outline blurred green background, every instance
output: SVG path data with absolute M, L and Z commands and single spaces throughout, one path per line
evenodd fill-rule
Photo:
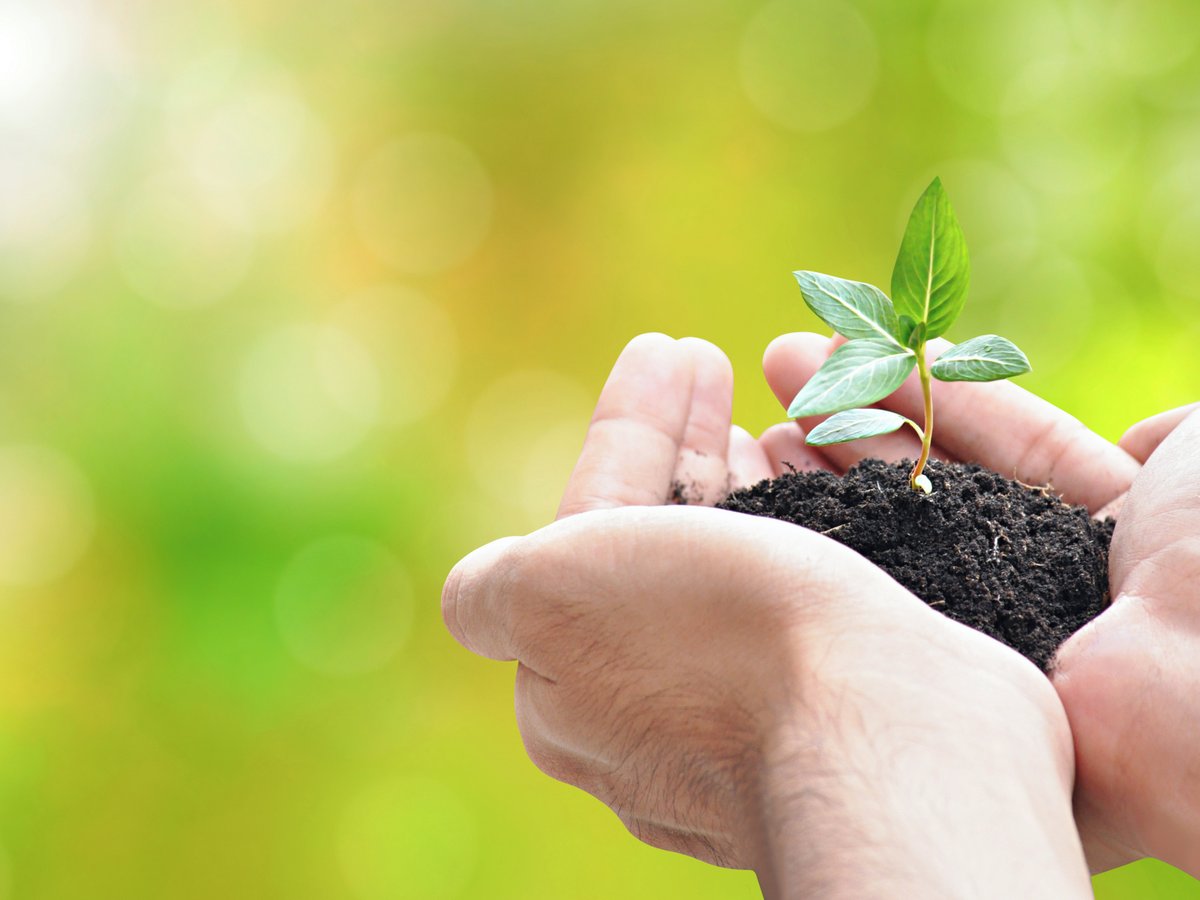
M 531 530 L 550 518 L 607 368 L 629 336 L 649 329 L 713 339 L 735 362 L 737 420 L 757 432 L 781 417 L 758 372 L 762 349 L 777 332 L 814 327 L 789 272 L 803 266 L 885 285 L 906 213 L 933 173 L 942 175 L 966 230 L 974 261 L 973 301 L 953 337 L 996 330 L 1026 349 L 1036 370 L 1021 381 L 1114 439 L 1135 419 L 1197 398 L 1200 324 L 1200 6 L 1190 0 L 915 0 L 554 0 L 241 0 L 1 0 L 0 38 L 0 896 L 18 898 L 556 898 L 757 896 L 754 880 L 640 846 L 597 801 L 540 775 L 525 759 L 511 713 L 512 668 L 472 658 L 444 634 L 437 605 L 442 576 L 460 555 L 489 538 Z M 1200 897 L 1193 881 L 1147 862 L 1096 880 L 1101 898 Z

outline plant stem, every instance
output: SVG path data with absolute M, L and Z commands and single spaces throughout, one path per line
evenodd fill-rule
M 922 474 L 930 454 L 933 430 L 933 412 L 931 386 L 931 379 L 926 359 L 925 343 L 923 340 L 916 349 L 917 365 L 924 401 L 924 426 L 923 430 L 921 454 L 910 476 L 910 487 L 917 492 L 921 490 L 915 480 Z

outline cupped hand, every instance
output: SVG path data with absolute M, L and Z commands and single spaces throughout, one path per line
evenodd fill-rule
M 488 657 L 519 660 L 515 701 L 522 733 L 532 759 L 547 772 L 599 796 L 645 841 L 716 862 L 755 868 L 769 887 L 820 877 L 829 861 L 844 874 L 846 851 L 877 857 L 879 878 L 919 878 L 923 890 L 940 881 L 951 894 L 976 878 L 997 896 L 997 887 L 1034 873 L 1046 882 L 1021 895 L 1070 896 L 1078 891 L 1082 859 L 1066 803 L 1072 772 L 1069 737 L 1060 705 L 1045 678 L 1014 652 L 929 610 L 877 569 L 841 545 L 789 524 L 714 510 L 654 507 L 675 499 L 711 504 L 729 488 L 778 473 L 789 445 L 766 435 L 761 443 L 729 425 L 732 385 L 727 360 L 710 343 L 648 334 L 632 341 L 613 368 L 559 511 L 562 521 L 525 538 L 510 538 L 478 550 L 455 567 L 442 596 L 447 625 L 464 646 Z M 1002 840 L 982 826 L 1003 797 L 1020 807 Z M 1028 864 L 1017 871 L 1008 862 L 1018 856 Z M 810 464 L 832 465 L 814 452 Z
M 1092 870 L 1100 871 L 1152 855 L 1200 877 L 1200 757 L 1195 740 L 1200 704 L 1200 542 L 1200 403 L 1170 410 L 1133 426 L 1116 446 L 1089 431 L 1079 421 L 1010 383 L 980 384 L 934 383 L 937 456 L 979 463 L 1030 484 L 1049 484 L 1069 502 L 1084 505 L 1098 515 L 1119 514 L 1111 552 L 1110 589 L 1114 604 L 1061 648 L 1051 677 L 1071 722 L 1077 758 L 1076 808 L 1079 828 Z M 837 344 L 815 334 L 791 334 L 773 341 L 763 360 L 767 377 L 784 407 Z M 829 466 L 842 470 L 868 455 L 894 459 L 916 456 L 916 442 L 904 432 L 876 439 L 821 449 Z M 921 414 L 918 386 L 910 382 L 880 405 L 912 417 Z M 819 420 L 775 426 L 777 447 L 803 447 L 805 429 Z
M 1069 640 L 1059 652 L 1054 680 L 1071 722 L 1078 760 L 1077 815 L 1086 834 L 1093 865 L 1106 868 L 1144 856 L 1155 856 L 1200 878 L 1200 607 L 1200 412 L 1191 407 L 1158 416 L 1131 430 L 1124 441 L 1133 452 L 1149 455 L 1127 496 L 1113 538 L 1110 559 L 1112 606 Z
M 497 660 L 518 660 L 515 712 L 527 752 L 544 772 L 598 796 L 641 840 L 719 864 L 756 869 L 768 896 L 840 895 L 833 884 L 855 896 L 1087 896 L 1087 873 L 1071 814 L 1072 755 L 1066 719 L 1050 685 L 1032 665 L 1009 649 L 934 612 L 854 552 L 820 535 L 780 521 L 694 507 L 642 507 L 591 511 L 567 518 L 526 537 L 503 539 L 464 558 L 449 577 L 443 597 L 444 616 L 454 636 L 472 651 Z

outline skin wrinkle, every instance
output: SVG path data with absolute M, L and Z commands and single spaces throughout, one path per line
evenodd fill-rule
M 464 599 L 472 599 L 475 594 L 481 594 L 485 597 L 494 596 L 494 592 L 503 590 L 504 584 L 497 586 L 492 579 L 498 575 L 502 583 L 512 564 L 512 551 L 524 539 L 512 537 L 501 539 L 476 552 L 500 553 L 499 560 L 490 567 L 465 566 L 461 563 L 452 570 L 443 589 L 442 605 L 443 615 L 456 638 L 475 653 L 489 656 L 471 642 L 470 632 L 462 615 L 467 605 Z M 502 628 L 505 637 L 503 653 L 510 654 L 514 652 L 512 628 Z M 486 582 L 482 590 L 478 588 L 478 582 Z M 488 605 L 486 601 L 481 604 L 476 600 L 476 605 Z M 489 647 L 489 651 L 495 651 L 495 647 Z M 493 600 L 492 607 L 496 606 Z
M 714 791 L 730 792 L 734 787 L 721 782 L 722 769 L 718 768 L 718 778 L 706 778 L 702 764 L 698 763 L 693 766 L 688 762 L 693 757 L 685 757 L 680 772 L 685 773 L 691 768 L 690 784 L 684 784 L 672 791 L 672 798 L 685 797 L 696 798 L 697 802 L 712 795 Z M 677 691 L 683 701 L 675 702 L 672 697 L 672 707 L 695 708 L 701 719 L 700 709 L 705 709 L 713 703 L 702 698 L 700 702 L 692 701 L 690 695 L 697 691 L 696 684 L 706 684 L 706 690 L 710 690 L 708 684 L 689 679 L 688 686 L 660 691 L 661 696 L 652 696 L 644 706 L 653 706 L 653 700 L 664 700 L 668 694 Z M 630 737 L 619 741 L 636 749 L 644 749 L 644 745 L 652 744 L 652 733 L 655 729 L 655 722 L 650 722 L 637 732 L 630 732 Z M 716 728 L 713 738 L 717 743 L 721 739 L 731 740 L 735 745 L 739 739 L 728 737 L 735 731 L 732 726 Z M 680 810 L 678 820 L 695 822 L 697 828 L 702 828 L 700 817 L 704 815 L 702 809 L 696 816 L 686 815 Z M 624 770 L 628 761 L 627 757 L 619 761 L 613 772 L 618 774 Z M 715 854 L 716 848 L 711 842 L 707 842 Z M 635 786 L 635 796 L 640 793 Z M 717 855 L 723 857 L 726 853 L 722 852 Z M 654 773 L 659 768 L 655 763 Z M 712 690 L 718 690 L 715 685 Z
M 896 862 L 885 855 L 872 835 L 861 827 L 862 818 L 854 818 L 842 798 L 855 795 L 868 797 L 875 788 L 853 770 L 847 770 L 841 757 L 842 766 L 836 768 L 823 756 L 815 756 L 810 747 L 796 750 L 777 767 L 778 772 L 803 771 L 803 780 L 780 785 L 777 781 L 766 791 L 767 835 L 780 869 L 771 880 L 790 883 L 793 889 L 780 897 L 835 897 L 845 886 L 844 871 L 851 870 L 862 873 L 873 870 L 889 872 L 889 883 L 897 871 Z M 854 887 L 855 897 L 873 896 L 873 886 L 860 882 Z M 820 828 L 802 828 L 799 840 L 791 839 L 796 822 L 820 823 Z M 879 896 L 895 896 L 894 890 Z M 786 840 L 786 852 L 780 840 Z
M 1200 597 L 1200 592 L 1186 589 L 1195 585 L 1200 573 L 1200 535 L 1177 538 L 1140 561 L 1125 581 L 1137 581 L 1142 568 L 1150 569 L 1150 574 L 1142 577 L 1142 581 L 1151 579 L 1157 588 L 1156 593 L 1160 599 L 1148 605 L 1147 611 L 1152 614 L 1157 602 L 1170 603 L 1171 608 L 1180 603 L 1185 606 L 1194 605 L 1196 597 Z M 1180 601 L 1179 594 L 1185 595 Z
M 1138 537 L 1126 538 L 1127 530 L 1121 529 L 1114 533 L 1113 549 L 1110 555 L 1110 578 L 1113 594 L 1123 592 L 1127 583 L 1142 566 L 1155 565 L 1154 560 L 1164 554 L 1177 552 L 1179 544 L 1192 542 L 1192 537 L 1183 537 L 1172 540 L 1165 546 L 1143 553 L 1139 548 L 1146 544 L 1154 545 L 1156 535 L 1182 532 L 1189 536 L 1193 528 L 1200 524 L 1195 511 L 1170 507 L 1147 513 L 1134 509 L 1129 510 L 1135 515 L 1139 526 Z M 1148 523 L 1159 525 L 1163 520 L 1167 521 L 1158 528 L 1150 529 Z M 1147 531 L 1152 532 L 1149 537 L 1137 539 Z M 1131 549 L 1126 546 L 1131 541 L 1137 541 Z
M 830 659 L 836 649 L 839 675 L 856 657 L 844 635 L 862 617 L 909 623 L 916 633 L 952 627 L 939 618 L 888 579 L 873 576 L 858 556 L 827 539 L 785 523 L 755 522 L 731 512 L 666 509 L 596 512 L 550 526 L 505 561 L 512 621 L 525 632 L 516 639 L 544 652 L 562 677 L 552 700 L 561 704 L 562 728 L 577 727 L 590 752 L 614 760 L 610 766 L 584 764 L 587 773 L 572 771 L 580 762 L 530 742 L 540 762 L 623 809 L 626 819 L 667 820 L 659 832 L 643 823 L 633 825 L 648 840 L 692 849 L 740 866 L 759 859 L 745 835 L 762 836 L 757 811 L 750 799 L 760 795 L 759 778 L 785 779 L 808 774 L 773 771 L 766 757 L 756 758 L 745 748 L 762 747 L 764 730 L 777 727 L 762 709 L 784 711 L 778 698 L 828 680 L 825 665 L 813 673 L 813 660 Z M 815 763 L 834 774 L 819 787 L 842 817 L 873 807 L 865 776 L 836 774 L 834 759 Z M 827 685 L 835 708 L 819 705 L 813 727 L 824 728 L 842 749 L 859 713 L 843 710 L 852 697 L 840 677 Z M 694 572 L 719 543 L 727 556 L 716 572 L 675 598 L 668 592 L 684 573 Z M 660 662 L 657 680 L 638 685 L 669 630 L 688 638 Z M 732 579 L 751 571 L 743 608 L 723 602 Z M 803 567 L 829 554 L 836 571 L 810 576 Z M 802 643 L 789 624 L 811 616 L 811 629 Z M 861 572 L 851 589 L 837 590 L 833 580 Z M 620 538 L 591 537 L 600 521 Z M 855 862 L 868 864 L 880 851 L 855 853 Z M 714 652 L 706 633 L 727 639 Z M 833 872 L 818 870 L 818 879 L 836 883 Z M 765 708 L 749 701 L 765 688 Z M 631 603 L 631 597 L 655 597 L 655 603 Z M 879 878 L 883 896 L 895 878 Z M 639 573 L 632 586 L 626 576 L 632 564 Z M 661 548 L 678 545 L 682 535 L 683 549 L 665 554 Z M 586 574 L 562 576 L 564 565 Z M 745 695 L 729 685 L 755 685 Z M 732 828 L 737 844 L 724 847 Z M 811 817 L 794 828 L 812 828 Z M 680 614 L 690 627 L 679 631 Z M 672 830 L 695 834 L 680 839 Z M 830 816 L 813 812 L 823 824 Z
M 668 818 L 673 813 L 692 821 L 699 827 L 709 823 L 697 820 L 710 813 L 715 817 L 724 809 L 726 823 L 732 806 L 722 800 L 722 784 L 737 784 L 746 772 L 724 756 L 736 756 L 736 738 L 727 722 L 751 722 L 760 728 L 771 727 L 761 711 L 751 710 L 749 715 L 760 717 L 747 720 L 744 699 L 736 696 L 722 698 L 708 685 L 686 695 L 686 700 L 680 695 L 699 681 L 693 672 L 688 672 L 689 684 L 676 685 L 681 693 L 667 696 L 663 702 L 674 700 L 674 708 L 651 710 L 641 705 L 639 693 L 629 697 L 630 685 L 643 677 L 654 677 L 655 673 L 645 659 L 629 659 L 640 653 L 623 653 L 621 672 L 604 672 L 598 661 L 584 664 L 588 671 L 573 672 L 572 690 L 578 693 L 562 702 L 578 704 L 580 709 L 561 709 L 566 721 L 576 716 L 614 716 L 616 723 L 583 720 L 583 724 L 596 732 L 591 738 L 602 743 L 615 734 L 630 740 L 637 737 L 639 724 L 646 735 L 644 750 L 657 755 L 649 766 L 650 758 L 643 756 L 640 767 L 636 758 L 628 757 L 629 771 L 625 773 L 641 790 L 638 795 L 648 803 L 662 802 L 655 812 Z M 570 537 L 578 551 L 574 554 L 549 554 L 543 557 L 540 577 L 555 587 L 548 598 L 530 597 L 524 601 L 532 607 L 555 597 L 570 601 L 586 598 L 586 602 L 574 607 L 580 618 L 573 628 L 595 641 L 591 647 L 585 647 L 583 638 L 558 648 L 546 648 L 549 653 L 566 655 L 573 651 L 599 654 L 617 651 L 618 659 L 627 648 L 619 645 L 605 650 L 599 633 L 587 634 L 588 621 L 582 610 L 603 617 L 605 606 L 614 597 L 627 602 L 629 586 L 618 582 L 608 585 L 606 597 L 601 591 L 605 584 L 602 572 L 590 582 L 576 579 L 576 583 L 562 584 L 565 570 L 596 572 L 596 567 L 615 564 L 623 577 L 632 566 L 642 572 L 632 589 L 651 599 L 654 604 L 670 601 L 674 582 L 662 581 L 671 569 L 661 552 L 656 557 L 652 550 L 654 531 L 650 517 L 638 516 L 611 522 L 624 529 L 629 522 L 634 525 L 635 550 L 621 559 L 615 552 L 616 541 L 602 535 L 600 544 L 580 544 L 578 539 L 586 530 L 558 532 L 550 543 L 560 543 Z M 820 690 L 811 686 L 825 679 L 828 693 L 820 695 L 823 701 L 845 705 L 854 694 L 827 682 L 831 667 L 837 667 L 831 648 L 820 649 L 829 636 L 822 637 L 819 628 L 824 627 L 835 633 L 841 628 L 855 627 L 855 613 L 825 594 L 836 589 L 836 579 L 811 582 L 821 596 L 806 597 L 804 603 L 794 603 L 794 596 L 804 583 L 801 578 L 790 583 L 777 562 L 791 560 L 799 566 L 811 564 L 811 558 L 820 556 L 821 543 L 813 542 L 811 533 L 789 531 L 785 537 L 784 532 L 744 531 L 746 538 L 734 551 L 743 560 L 757 559 L 762 545 L 773 545 L 777 540 L 802 548 L 799 552 L 777 550 L 767 553 L 772 571 L 757 579 L 745 601 L 745 609 L 759 619 L 768 643 L 774 648 L 782 648 L 780 628 L 771 628 L 771 617 L 777 617 L 775 624 L 786 621 L 788 612 L 809 617 L 816 643 L 806 648 L 806 666 L 815 657 L 823 661 L 819 675 L 804 683 L 805 690 Z M 863 608 L 857 613 L 877 628 L 888 629 L 887 623 L 908 622 L 928 640 L 921 643 L 921 656 L 928 661 L 955 641 L 948 629 L 930 627 L 934 613 L 920 613 L 904 604 L 918 602 L 883 581 L 875 581 L 863 575 L 854 555 L 833 558 L 832 565 L 854 584 L 847 602 Z M 615 604 L 616 619 L 609 622 L 609 638 L 616 641 L 631 640 L 635 629 L 657 623 L 686 622 L 685 635 L 696 640 L 679 647 L 685 658 L 704 647 L 696 632 L 726 624 L 735 625 L 729 632 L 751 637 L 750 624 L 734 610 L 727 611 L 732 619 L 722 619 L 714 604 L 693 608 L 694 614 L 676 600 L 673 606 L 656 617 L 652 606 L 637 602 L 624 607 L 620 602 Z M 733 652 L 704 656 L 708 672 L 728 671 L 732 682 L 743 676 L 759 680 L 763 670 L 791 668 L 796 670 L 764 682 L 767 692 L 765 709 L 779 709 L 778 698 L 800 688 L 803 672 L 798 662 L 787 668 L 777 659 L 757 660 L 740 644 Z M 1081 446 L 1078 457 L 1047 458 L 1058 476 L 1077 494 L 1096 487 L 1088 484 L 1104 468 L 1111 477 L 1101 479 L 1107 489 L 1107 480 L 1117 481 L 1124 470 L 1118 454 L 1104 453 L 1105 446 L 1090 437 Z M 680 574 L 691 577 L 705 564 L 703 548 L 725 528 L 736 529 L 732 519 L 719 524 L 714 519 L 693 525 L 687 522 L 688 546 L 682 556 L 672 556 L 671 563 L 676 566 L 689 566 Z M 973 439 L 981 444 L 990 437 L 981 422 L 987 412 L 971 408 L 971 396 L 986 398 L 987 394 L 969 394 L 951 391 L 948 396 L 957 398 L 962 420 L 951 433 Z M 671 771 L 669 758 L 662 759 L 681 740 L 690 741 L 699 728 L 700 745 L 682 755 L 686 763 L 682 771 Z M 1004 394 L 1011 402 L 1002 405 L 1015 420 L 1017 412 L 1029 408 L 1031 419 L 1043 419 L 1051 411 L 1020 398 L 1019 394 Z M 1010 448 L 992 455 L 1005 469 L 1011 457 L 1018 455 L 1025 440 L 1021 435 L 1005 435 Z M 694 809 L 671 793 L 671 778 L 695 793 L 697 804 Z M 861 666 L 878 674 L 886 671 L 877 652 L 859 660 Z M 692 589 L 696 596 L 687 599 L 692 602 L 721 586 L 702 582 Z M 866 776 L 853 777 L 842 773 L 842 781 L 869 791 Z M 848 712 L 845 727 L 849 732 L 862 727 L 860 710 L 852 717 Z M 913 736 L 904 729 L 882 729 L 898 741 L 910 740 Z M 1185 785 L 1187 778 L 1176 769 L 1166 773 L 1166 778 Z M 603 495 L 604 489 L 593 491 L 585 481 L 574 484 L 576 491 Z M 618 456 L 635 459 L 641 450 L 618 448 Z M 686 837 L 673 836 L 664 830 L 655 837 L 665 842 L 670 840 L 687 841 Z M 693 369 L 692 387 L 688 392 L 689 408 L 696 399 L 696 375 Z M 462 626 L 485 626 L 489 622 L 462 617 Z M 1025 739 L 1014 746 L 1021 752 L 1028 752 L 1033 743 Z M 718 580 L 725 580 L 737 565 L 729 565 L 719 573 Z M 698 848 L 706 841 L 720 849 L 719 839 L 705 838 L 693 844 Z M 570 641 L 570 629 L 565 627 L 556 642 Z M 1025 669 L 1015 670 L 1015 685 L 1024 681 Z M 746 789 L 739 792 L 754 798 L 765 791 Z M 764 592 L 783 591 L 776 600 L 764 598 Z M 747 847 L 733 848 L 744 864 Z M 1038 852 L 1029 855 L 1030 865 L 1036 865 L 1041 858 Z M 886 685 L 880 681 L 880 697 L 887 696 Z M 885 599 L 896 608 L 889 611 L 880 603 Z M 1186 635 L 1173 631 L 1170 636 L 1181 641 Z M 766 763 L 759 763 L 759 774 L 769 771 Z M 897 615 L 894 620 L 879 618 L 884 613 Z M 1069 757 L 1070 743 L 1064 743 L 1063 754 Z M 673 519 L 674 527 L 679 528 L 685 520 Z M 530 644 L 538 644 L 533 635 L 525 637 Z M 656 645 L 652 640 L 650 646 L 666 648 L 660 639 Z M 1183 644 L 1173 645 L 1173 652 L 1180 652 Z M 943 714 L 955 716 L 952 705 Z M 689 702 L 695 705 L 690 709 L 678 710 Z M 825 752 L 837 752 L 831 746 L 824 745 Z M 997 736 L 998 745 L 1010 736 Z M 621 785 L 611 785 L 611 790 L 624 790 Z M 664 666 L 673 667 L 676 662 L 664 661 Z M 1144 569 L 1150 575 L 1155 567 L 1149 566 Z M 837 642 L 838 653 L 846 648 Z M 947 681 L 947 689 L 958 687 Z M 714 705 L 714 709 L 705 709 L 706 703 Z M 454 610 L 456 614 L 467 611 L 463 608 Z M 832 804 L 837 798 L 831 795 L 828 799 Z M 939 698 L 927 697 L 931 704 Z M 708 759 L 709 753 L 721 758 Z M 650 353 L 643 353 L 649 363 Z M 646 385 L 637 386 L 644 393 Z M 1026 457 L 1026 463 L 1037 457 Z M 810 721 L 820 722 L 815 715 Z M 1121 456 L 1132 462 L 1122 451 Z M 638 674 L 632 674 L 636 664 Z
M 1058 436 L 1068 429 L 1074 430 L 1074 426 L 1083 427 L 1078 422 L 1066 421 L 1056 417 L 1040 426 L 1019 457 L 1012 470 L 1014 478 L 1020 478 L 1026 469 L 1031 458 L 1044 459 L 1046 464 L 1035 468 L 1043 473 L 1040 480 L 1048 486 L 1053 485 L 1055 473 L 1063 457 L 1072 447 L 1068 440 L 1059 440 Z M 1049 448 L 1043 447 L 1043 443 L 1051 443 Z
M 647 456 L 669 453 L 673 459 L 682 438 L 682 425 L 663 421 L 651 422 L 630 419 L 616 414 L 602 414 L 593 419 L 585 440 L 609 440 L 609 436 L 601 437 L 604 432 L 616 432 L 614 443 L 625 443 L 638 446 L 658 445 L 659 450 L 647 450 Z M 592 495 L 604 505 L 584 508 L 605 508 L 629 505 L 659 505 L 666 498 L 662 489 L 651 489 L 643 485 L 632 485 L 625 481 L 621 481 L 619 475 L 612 479 L 618 482 L 616 490 L 612 484 L 605 483 L 597 484 Z M 572 504 L 571 508 L 578 508 L 583 504 Z
M 723 844 L 729 845 L 728 829 L 707 824 L 725 825 L 720 818 L 715 819 L 709 800 L 712 796 L 714 785 L 702 775 L 709 763 L 707 755 L 685 750 L 682 754 L 660 754 L 655 757 L 647 781 L 655 784 L 660 765 L 665 758 L 672 758 L 673 771 L 657 794 L 660 801 L 669 803 L 672 809 L 671 820 L 685 825 L 714 856 L 723 859 L 728 858 L 728 851 L 719 849 L 710 838 L 720 838 Z M 625 818 L 632 818 L 675 835 L 680 834 L 679 829 L 662 822 L 637 808 L 620 807 L 617 811 Z M 633 778 L 631 796 L 644 797 L 638 767 L 632 767 Z M 649 743 L 647 736 L 656 729 L 652 722 L 645 731 L 647 739 L 635 743 Z M 686 809 L 679 806 L 680 798 L 690 798 Z M 695 741 L 677 745 L 690 748 Z M 653 835 L 639 835 L 643 840 Z
M 698 447 L 710 448 L 716 455 L 723 455 L 728 446 L 729 416 L 724 414 L 700 416 L 701 411 L 711 412 L 697 399 L 709 400 L 708 395 L 698 398 L 697 389 L 701 376 L 717 382 L 722 392 L 728 395 L 731 404 L 733 381 L 732 367 L 727 357 L 716 346 L 697 338 L 683 338 L 678 343 L 687 349 L 693 362 L 691 382 L 688 399 L 688 415 L 681 441 L 683 450 Z M 708 357 L 702 361 L 701 355 Z
M 1110 743 L 1111 765 L 1117 770 L 1113 782 L 1124 787 L 1136 783 L 1141 771 L 1142 754 L 1135 748 L 1144 722 L 1138 717 L 1147 711 L 1144 692 L 1136 689 L 1133 693 L 1134 709 L 1122 708 L 1115 722 L 1110 717 L 1101 724 Z M 1145 857 L 1147 843 L 1140 829 L 1135 809 L 1123 800 L 1118 800 L 1121 811 L 1119 818 L 1124 824 L 1125 840 L 1119 839 L 1109 832 L 1100 838 L 1105 845 L 1129 848 L 1132 855 L 1123 859 Z M 1103 617 L 1096 620 L 1086 643 L 1068 658 L 1070 664 L 1057 679 L 1056 687 L 1062 692 L 1072 690 L 1072 677 L 1075 669 L 1088 667 L 1091 653 L 1095 652 L 1101 636 L 1100 629 L 1110 627 Z M 1119 604 L 1147 620 L 1154 620 L 1153 603 L 1138 595 L 1123 592 L 1114 603 L 1113 609 Z M 1157 662 L 1159 654 L 1152 652 L 1139 668 L 1139 678 L 1143 684 L 1161 682 L 1162 671 Z M 1072 732 L 1078 747 L 1078 740 L 1084 736 L 1082 723 L 1072 721 Z M 1147 672 L 1146 662 L 1153 668 L 1153 674 Z M 1067 708 L 1079 709 L 1075 704 L 1067 703 Z M 1128 691 L 1120 695 L 1128 701 Z M 1091 684 L 1090 680 L 1081 683 Z

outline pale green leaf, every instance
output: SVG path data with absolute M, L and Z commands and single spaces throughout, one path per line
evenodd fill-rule
M 1024 353 L 1007 339 L 994 335 L 983 335 L 963 342 L 944 352 L 932 365 L 930 371 L 935 378 L 944 381 L 986 382 L 1008 378 L 1030 371 L 1030 365 Z
M 806 304 L 814 313 L 838 333 L 848 338 L 868 338 L 897 341 L 898 321 L 892 303 L 882 291 L 871 285 L 808 271 L 794 272 Z
M 903 416 L 887 410 L 869 408 L 844 411 L 832 416 L 808 433 L 806 440 L 809 445 L 820 446 L 840 443 L 892 433 L 907 424 L 914 428 L 920 435 L 920 429 L 915 423 Z
M 964 236 L 940 180 L 936 178 L 918 200 L 908 222 L 892 275 L 892 298 L 896 312 L 926 325 L 925 338 L 930 339 L 943 335 L 958 316 L 966 299 L 970 272 L 969 260 Z
M 913 351 L 890 341 L 863 339 L 850 341 L 837 349 L 797 395 L 787 411 L 791 418 L 832 413 L 874 403 L 893 392 L 914 368 L 916 359 Z

